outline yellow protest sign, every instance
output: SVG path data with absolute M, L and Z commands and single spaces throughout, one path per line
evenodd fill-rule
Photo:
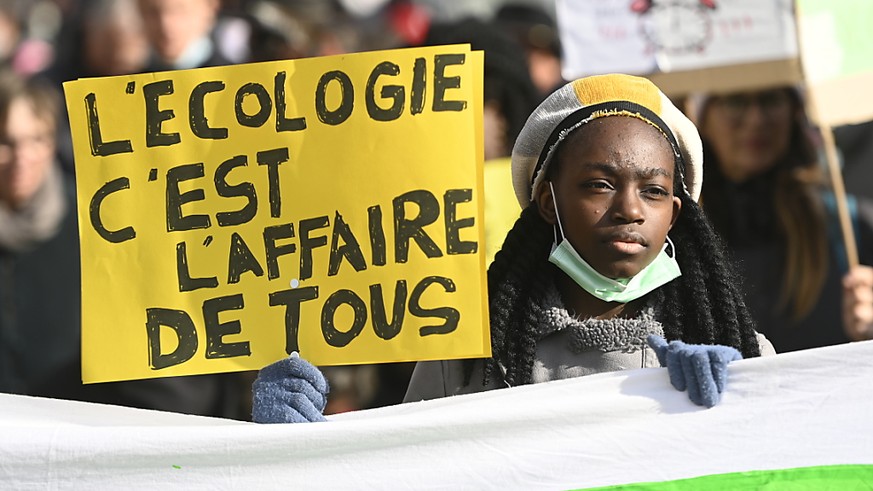
M 519 217 L 521 212 L 512 184 L 511 167 L 511 158 L 504 157 L 485 161 L 484 166 L 484 196 L 485 262 L 489 266 L 496 254 L 500 250 L 507 235 Z
M 296 350 L 316 365 L 328 365 L 490 356 L 484 262 L 481 120 L 483 55 L 464 46 L 444 46 L 73 81 L 64 85 L 75 150 L 82 263 L 82 326 L 83 381 L 95 382 L 257 369 Z

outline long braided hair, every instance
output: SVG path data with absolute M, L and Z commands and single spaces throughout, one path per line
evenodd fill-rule
M 675 171 L 674 192 L 682 201 L 681 212 L 670 233 L 676 248 L 676 256 L 683 275 L 647 295 L 649 300 L 660 305 L 660 318 L 667 340 L 677 339 L 696 344 L 719 344 L 736 347 L 746 358 L 760 355 L 753 320 L 744 302 L 738 278 L 727 258 L 725 247 L 696 202 L 684 191 L 680 173 Z M 531 203 L 520 215 L 488 270 L 488 287 L 493 357 L 485 361 L 484 384 L 488 383 L 499 363 L 505 370 L 505 382 L 511 385 L 530 384 L 535 356 L 538 329 L 545 296 L 557 274 L 564 274 L 548 261 L 554 236 L 553 227 L 540 216 L 536 203 Z M 555 158 L 547 171 L 547 180 L 555 175 L 560 159 Z M 465 369 L 466 383 L 470 380 L 473 364 L 471 359 Z

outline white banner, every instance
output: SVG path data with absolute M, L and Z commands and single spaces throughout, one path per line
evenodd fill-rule
M 563 77 L 569 80 L 589 75 L 616 72 L 644 75 L 660 72 L 687 71 L 719 66 L 796 58 L 798 51 L 792 0 L 557 0 L 557 18 L 563 50 Z
M 720 405 L 708 410 L 694 405 L 670 386 L 665 368 L 619 372 L 333 416 L 326 424 L 264 425 L 46 399 L 0 395 L 0 483 L 10 489 L 565 489 L 672 480 L 716 474 L 842 464 L 873 464 L 873 383 L 873 341 L 740 361 L 731 364 L 727 390 Z

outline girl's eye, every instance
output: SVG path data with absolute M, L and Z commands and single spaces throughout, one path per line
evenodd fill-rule
M 588 181 L 583 183 L 582 187 L 589 189 L 601 189 L 605 190 L 608 189 L 612 189 L 612 186 L 608 182 L 600 180 L 594 181 Z
M 651 186 L 643 189 L 643 193 L 654 197 L 663 197 L 671 195 L 665 188 L 658 186 Z

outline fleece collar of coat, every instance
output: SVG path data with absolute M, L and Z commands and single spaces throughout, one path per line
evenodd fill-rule
M 556 287 L 552 284 L 543 299 L 543 308 L 536 310 L 541 313 L 538 325 L 538 340 L 558 331 L 569 331 L 569 349 L 578 353 L 594 349 L 604 352 L 613 351 L 633 352 L 646 347 L 646 339 L 649 334 L 664 335 L 662 324 L 656 318 L 655 309 L 651 302 L 634 318 L 615 318 L 611 319 L 579 318 L 569 313 L 563 303 Z

